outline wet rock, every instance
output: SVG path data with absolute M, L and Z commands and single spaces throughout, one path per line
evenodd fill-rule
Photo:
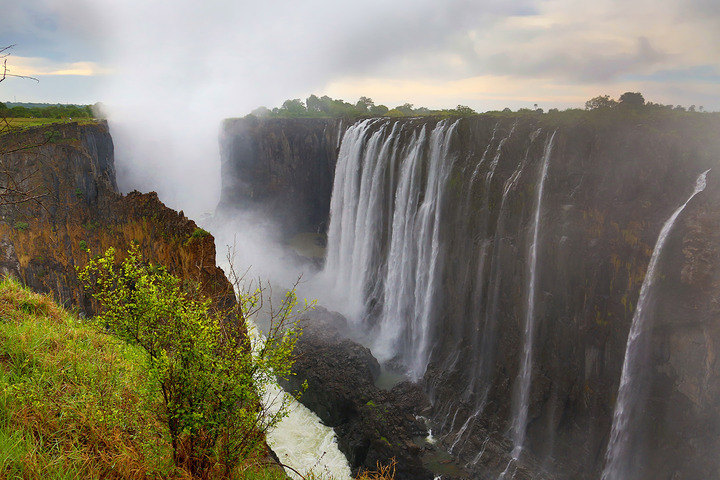
M 393 458 L 397 461 L 396 479 L 432 479 L 434 474 L 423 465 L 422 457 L 429 446 L 421 440 L 428 434 L 424 424 L 417 416 L 430 405 L 421 388 L 408 382 L 401 383 L 388 392 L 380 389 L 373 383 L 380 373 L 380 365 L 367 348 L 342 336 L 347 327 L 344 318 L 320 307 L 302 321 L 303 333 L 296 347 L 297 358 L 293 367 L 294 375 L 283 386 L 295 392 L 307 380 L 308 388 L 300 398 L 301 402 L 316 413 L 324 423 L 335 428 L 340 450 L 346 455 L 353 471 L 374 470 L 377 463 L 388 465 Z
M 711 167 L 707 189 L 687 205 L 666 245 L 651 336 L 652 355 L 646 367 L 651 379 L 643 418 L 634 422 L 643 440 L 637 451 L 638 463 L 644 464 L 642 478 L 714 478 L 719 476 L 720 384 L 717 356 L 720 349 L 720 267 L 718 263 L 720 195 L 717 153 L 720 149 L 718 117 L 650 114 L 639 120 L 629 115 L 601 116 L 588 111 L 569 122 L 557 122 L 553 116 L 523 116 L 511 119 L 486 114 L 460 120 L 450 146 L 453 158 L 440 241 L 445 261 L 437 314 L 431 326 L 432 352 L 423 386 L 433 401 L 432 420 L 451 445 L 468 419 L 481 409 L 456 446 L 456 455 L 471 468 L 484 439 L 507 436 L 512 421 L 514 390 L 522 352 L 530 230 L 544 139 L 557 129 L 540 215 L 534 341 L 526 443 L 527 464 L 563 479 L 596 479 L 601 475 L 631 321 L 655 241 L 666 218 L 686 200 L 699 173 Z M 277 176 L 243 177 L 257 191 L 272 192 L 268 185 L 294 184 L 287 172 L 313 168 L 316 156 L 284 155 L 273 170 Z M 486 455 L 473 471 L 481 479 L 503 471 L 511 445 L 491 441 L 492 463 Z M 281 144 L 283 126 L 278 119 L 265 130 L 260 123 L 244 130 L 254 143 Z M 477 167 L 477 179 L 488 179 L 488 161 L 480 162 L 487 145 L 501 153 L 491 182 L 468 182 Z M 504 185 L 525 160 L 514 190 L 507 196 L 501 230 L 499 221 Z M 438 118 L 401 119 L 406 132 L 436 125 Z M 329 205 L 329 194 L 316 197 L 328 203 L 300 223 L 319 225 Z M 332 167 L 321 181 L 326 186 L 333 178 Z M 377 308 L 384 299 L 375 297 L 368 302 Z M 296 123 L 287 123 L 288 132 L 299 131 Z M 296 184 L 299 191 L 306 188 L 305 179 Z M 483 248 L 489 252 L 480 268 Z

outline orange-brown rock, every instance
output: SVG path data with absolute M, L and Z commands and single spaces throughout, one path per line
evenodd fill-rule
M 76 305 L 87 311 L 93 309 L 77 279 L 76 268 L 84 265 L 90 256 L 99 255 L 112 246 L 121 254 L 126 251 L 132 242 L 137 242 L 145 258 L 152 263 L 164 265 L 171 272 L 185 279 L 199 282 L 203 293 L 217 300 L 221 305 L 228 306 L 234 303 L 232 286 L 216 263 L 214 238 L 191 220 L 164 205 L 154 192 L 145 194 L 134 192 L 124 196 L 118 192 L 115 177 L 112 140 L 106 122 L 88 125 L 67 124 L 51 127 L 44 127 L 0 137 L 0 146 L 31 147 L 12 153 L 0 154 L 0 160 L 10 176 L 20 182 L 27 199 L 41 194 L 40 199 L 0 205 L 0 272 L 13 273 L 34 290 L 53 293 L 58 301 L 65 305 Z M 4 199 L 15 201 L 23 199 L 6 195 Z M 8 186 L 8 177 L 1 179 Z

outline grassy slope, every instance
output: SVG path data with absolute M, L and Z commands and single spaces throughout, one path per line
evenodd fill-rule
M 172 467 L 171 451 L 161 416 L 162 406 L 145 369 L 142 352 L 81 323 L 46 297 L 29 292 L 13 281 L 3 280 L 0 284 L 0 478 L 46 479 L 135 478 L 179 478 L 184 476 Z
M 147 368 L 143 352 L 87 324 L 54 303 L 50 297 L 33 293 L 12 280 L 2 279 L 0 283 L 0 480 L 111 479 L 190 479 L 187 473 L 173 466 L 169 435 L 164 421 L 162 400 Z M 274 468 L 255 465 L 241 465 L 234 480 L 284 480 L 286 476 Z M 391 466 L 360 475 L 359 480 L 392 480 Z M 332 480 L 311 475 L 306 480 Z

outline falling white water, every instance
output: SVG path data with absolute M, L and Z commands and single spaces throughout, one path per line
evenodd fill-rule
M 426 126 L 406 133 L 409 138 L 401 149 L 398 139 L 404 127 L 397 122 L 386 120 L 366 120 L 349 127 L 344 136 L 340 147 L 331 202 L 327 260 L 324 272 L 326 282 L 347 298 L 343 310 L 356 323 L 362 322 L 372 306 L 371 301 L 381 304 L 373 323 L 377 326 L 372 341 L 373 352 L 382 362 L 397 355 L 408 368 L 410 376 L 417 379 L 424 373 L 428 355 L 429 332 L 442 264 L 440 239 L 442 207 L 445 187 L 452 165 L 448 155 L 450 140 L 457 122 L 440 121 L 428 135 Z
M 486 306 L 485 319 L 482 335 L 480 339 L 480 348 L 476 350 L 479 360 L 474 361 L 473 379 L 485 380 L 482 391 L 476 404 L 476 411 L 482 412 L 486 402 L 491 383 L 487 379 L 492 368 L 492 359 L 488 354 L 494 347 L 495 340 L 494 329 L 497 322 L 501 280 L 500 255 L 503 237 L 505 233 L 505 225 L 508 215 L 507 201 L 510 193 L 515 190 L 527 162 L 527 152 L 525 156 L 508 179 L 504 183 L 493 243 L 493 254 L 490 268 L 491 290 Z M 531 137 L 534 141 L 536 134 Z M 499 148 L 497 156 L 499 161 Z
M 515 130 L 517 122 L 515 122 L 506 137 L 502 138 L 498 144 L 486 174 L 482 200 L 482 207 L 485 217 L 481 232 L 481 236 L 485 237 L 488 232 L 488 226 L 489 216 L 487 213 L 489 207 L 490 193 L 490 187 L 501 156 L 503 146 L 513 134 Z M 482 295 L 482 290 L 484 282 L 486 256 L 490 244 L 490 240 L 486 238 L 481 247 L 480 252 L 480 260 L 477 271 L 476 285 L 478 290 L 475 296 L 475 303 L 479 312 L 485 299 Z M 475 391 L 475 386 L 477 381 L 481 375 L 480 369 L 481 365 L 479 350 L 479 345 L 481 341 L 480 334 L 475 334 L 472 340 L 473 344 L 472 351 L 477 353 L 472 357 L 471 374 L 471 378 L 468 387 L 467 392 L 472 393 Z M 474 179 L 481 165 L 484 163 L 485 157 L 495 137 L 496 130 L 494 128 L 492 137 L 482 157 L 473 174 L 469 191 L 471 191 Z M 476 414 L 481 413 L 484 408 L 485 399 L 481 399 L 476 406 Z M 501 205 L 505 204 L 507 190 L 505 189 Z M 469 204 L 469 194 L 466 203 Z M 502 215 L 498 217 L 500 222 Z
M 489 434 L 488 434 L 482 445 L 480 450 L 476 456 L 471 463 L 472 465 L 476 465 L 481 459 L 485 452 L 488 443 L 490 439 L 491 438 Z
M 535 214 L 533 222 L 532 239 L 529 251 L 529 272 L 527 292 L 527 303 L 523 341 L 523 347 L 521 362 L 516 384 L 517 397 L 514 406 L 513 422 L 511 427 L 514 447 L 512 454 L 513 458 L 518 459 L 522 450 L 525 438 L 527 423 L 529 396 L 532 372 L 533 339 L 535 322 L 535 294 L 537 271 L 537 257 L 540 220 L 544 187 L 555 136 L 555 131 L 545 145 L 542 168 L 538 184 Z
M 629 473 L 627 467 L 629 456 L 633 454 L 629 451 L 630 422 L 637 407 L 639 391 L 634 386 L 637 377 L 643 367 L 641 363 L 643 347 L 647 340 L 647 324 L 648 320 L 646 312 L 650 304 L 650 294 L 656 278 L 656 268 L 665 243 L 677 218 L 691 200 L 706 187 L 707 170 L 697 177 L 693 193 L 670 217 L 663 226 L 656 242 L 641 289 L 632 321 L 627 343 L 617 400 L 614 413 L 610 438 L 607 449 L 605 467 L 602 474 L 602 480 L 628 480 Z

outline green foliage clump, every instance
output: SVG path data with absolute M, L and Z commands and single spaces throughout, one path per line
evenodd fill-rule
M 3 104 L 0 108 L 0 111 L 4 116 L 18 118 L 50 118 L 54 119 L 73 118 L 94 118 L 92 106 L 88 105 L 66 105 L 62 104 L 50 105 L 15 105 L 9 108 Z
M 97 318 L 102 325 L 120 338 L 142 349 L 147 354 L 147 366 L 161 393 L 175 464 L 202 478 L 228 478 L 241 461 L 259 453 L 264 445 L 264 433 L 287 414 L 287 404 L 282 404 L 276 413 L 270 414 L 261 401 L 268 387 L 275 382 L 275 376 L 286 377 L 290 375 L 293 349 L 300 330 L 286 327 L 295 314 L 295 291 L 290 291 L 277 312 L 271 312 L 271 325 L 275 325 L 261 346 L 253 348 L 245 321 L 261 301 L 261 291 L 239 296 L 238 306 L 230 311 L 220 311 L 211 307 L 211 302 L 199 294 L 197 285 L 185 285 L 163 268 L 145 264 L 136 245 L 120 265 L 115 265 L 115 251 L 111 249 L 79 271 L 79 276 L 102 306 L 102 311 Z
M 185 244 L 187 245 L 191 243 L 195 240 L 203 238 L 210 235 L 211 234 L 207 231 L 199 227 L 197 227 L 192 233 L 189 237 Z
M 14 228 L 19 231 L 24 231 L 28 229 L 30 227 L 29 226 L 28 222 L 22 221 L 18 221 L 14 223 Z

